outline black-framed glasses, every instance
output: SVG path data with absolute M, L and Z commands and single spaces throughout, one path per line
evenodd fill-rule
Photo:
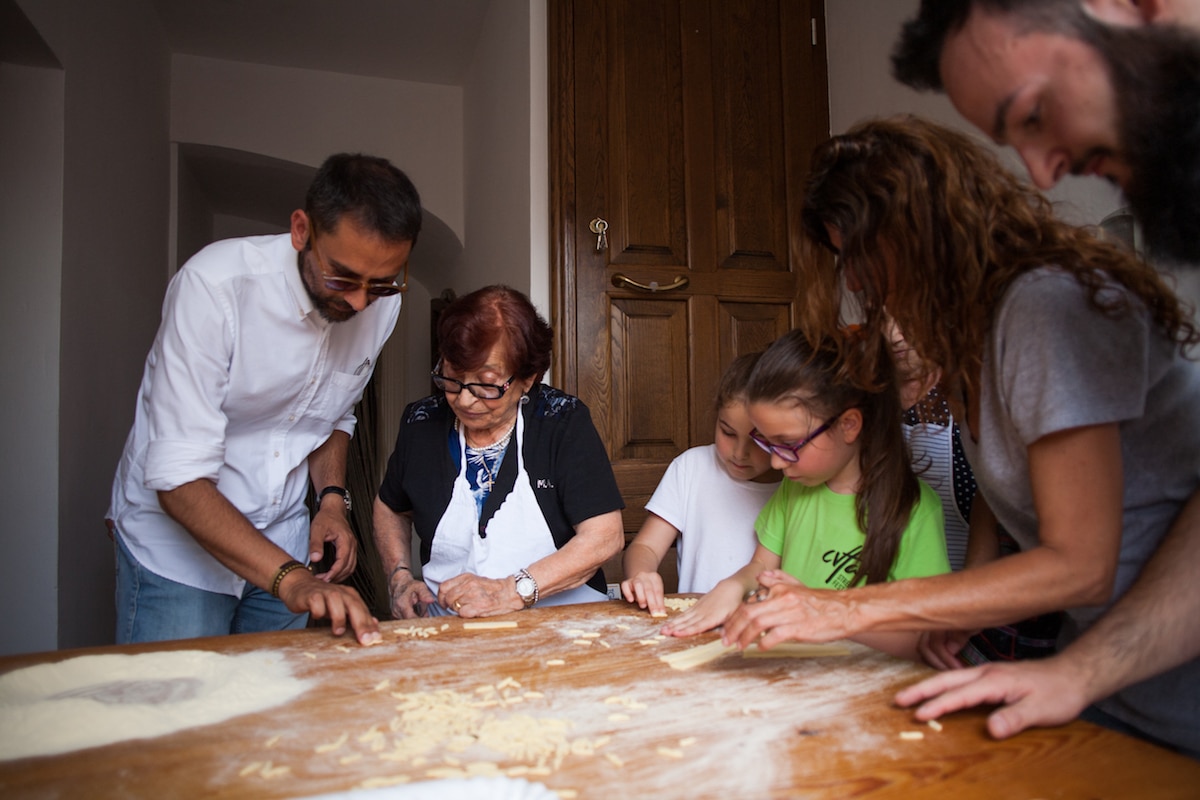
M 750 436 L 757 445 L 764 450 L 790 463 L 796 463 L 799 459 L 799 451 L 832 427 L 837 420 L 846 412 L 842 410 L 816 428 L 813 432 L 799 442 L 793 445 L 773 444 L 764 439 L 757 430 L 752 430 Z
M 316 234 L 315 226 L 310 231 L 309 248 L 316 258 L 321 271 L 321 276 L 326 289 L 339 293 L 348 293 L 362 289 L 369 295 L 377 297 L 393 296 L 406 291 L 408 274 L 408 261 L 405 261 L 403 279 L 399 284 L 395 279 L 370 281 L 329 274 L 329 267 L 316 247 Z
M 478 383 L 466 383 L 445 376 L 440 373 L 442 363 L 440 360 L 431 373 L 432 381 L 438 390 L 450 394 L 459 394 L 464 388 L 477 398 L 488 400 L 500 399 L 511 385 L 516 375 L 512 376 L 502 384 Z

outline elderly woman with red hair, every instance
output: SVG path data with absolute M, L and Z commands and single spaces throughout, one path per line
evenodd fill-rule
M 582 401 L 539 382 L 549 365 L 552 330 L 525 295 L 505 286 L 489 286 L 457 299 L 443 311 L 438 323 L 440 359 L 431 376 L 439 393 L 407 406 L 374 509 L 375 535 L 388 578 L 392 615 L 405 618 L 453 613 L 466 617 L 486 617 L 543 604 L 566 604 L 608 599 L 601 565 L 622 549 L 622 502 L 606 451 Z M 419 538 L 421 577 L 416 576 L 411 543 L 414 528 Z

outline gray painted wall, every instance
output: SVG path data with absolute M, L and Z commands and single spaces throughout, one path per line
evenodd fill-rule
M 0 606 L 8 610 L 0 634 L 0 654 L 56 648 L 57 638 L 58 451 L 61 261 L 64 99 L 64 78 L 62 70 L 0 63 L 0 187 L 0 262 L 5 289 L 0 294 L 0 368 L 5 389 L 0 395 L 0 435 L 7 457 L 0 459 L 0 483 L 14 500 L 0 525 L 0 546 L 5 554 L 0 571 Z
M 80 3 L 69 0 L 16 0 L 61 65 L 62 94 L 57 102 L 61 135 L 49 124 L 42 141 L 28 142 L 4 158 L 55 160 L 38 154 L 45 147 L 57 149 L 60 170 L 39 171 L 34 181 L 40 192 L 61 192 L 60 289 L 24 294 L 25 313 L 37 322 L 16 334 L 20 341 L 58 341 L 43 363 L 46 373 L 39 382 L 5 381 L 5 401 L 57 412 L 57 436 L 43 424 L 25 434 L 35 440 L 19 457 L 37 483 L 56 488 L 21 497 L 25 519 L 5 515 L 3 541 L 37 540 L 29 561 L 6 557 L 0 570 L 0 585 L 33 583 L 22 596 L 38 621 L 34 631 L 6 623 L 0 633 L 0 648 L 7 652 L 109 643 L 114 633 L 112 549 L 103 525 L 113 468 L 132 418 L 132 404 L 145 354 L 154 334 L 166 279 L 167 236 L 169 51 L 152 8 L 146 0 Z

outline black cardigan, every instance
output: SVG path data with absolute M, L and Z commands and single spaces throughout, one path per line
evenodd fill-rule
M 529 402 L 520 407 L 524 428 L 523 456 L 533 491 L 556 544 L 559 549 L 575 535 L 574 526 L 585 520 L 624 507 L 606 451 L 583 401 L 539 382 L 530 389 Z M 454 414 L 441 393 L 410 404 L 406 409 L 379 493 L 380 500 L 396 513 L 412 512 L 414 527 L 421 542 L 421 564 L 428 563 L 436 528 L 450 501 L 461 455 Z M 479 535 L 486 536 L 488 523 L 514 486 L 517 473 L 516 458 L 509 457 L 517 443 L 514 435 L 482 512 Z M 586 583 L 599 592 L 606 592 L 604 573 L 599 569 Z

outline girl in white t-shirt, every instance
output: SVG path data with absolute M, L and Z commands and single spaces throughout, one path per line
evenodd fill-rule
M 717 415 L 714 444 L 691 448 L 674 459 L 647 505 L 648 517 L 623 555 L 623 571 L 627 578 L 620 584 L 624 599 L 650 611 L 652 616 L 666 616 L 663 582 L 657 570 L 672 544 L 677 544 L 680 593 L 707 593 L 715 584 L 748 562 L 757 544 L 754 528 L 755 518 L 780 483 L 781 473 L 770 468 L 770 456 L 749 437 L 753 427 L 746 409 L 745 388 L 759 352 L 738 357 L 726 369 L 719 386 L 715 404 Z

